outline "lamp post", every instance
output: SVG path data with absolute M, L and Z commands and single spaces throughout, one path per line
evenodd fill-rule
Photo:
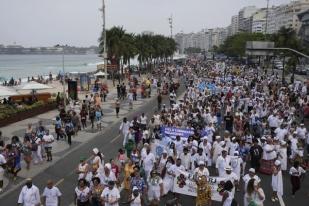
M 103 27 L 103 51 L 104 65 L 105 81 L 106 85 L 107 83 L 107 54 L 106 37 L 106 26 L 105 9 L 105 0 L 102 0 L 102 11 Z

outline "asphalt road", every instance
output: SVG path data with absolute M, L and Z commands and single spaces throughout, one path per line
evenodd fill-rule
M 118 150 L 122 144 L 122 140 L 118 135 L 119 123 L 110 125 L 112 126 L 103 133 L 101 133 L 91 140 L 77 149 L 65 156 L 49 168 L 45 170 L 35 177 L 33 179 L 34 184 L 39 187 L 41 192 L 45 186 L 46 180 L 53 179 L 63 194 L 62 199 L 62 206 L 68 206 L 73 202 L 74 188 L 76 187 L 77 179 L 77 175 L 75 174 L 75 170 L 79 162 L 80 156 L 90 157 L 92 148 L 97 147 L 104 153 L 106 161 L 116 156 Z M 309 182 L 306 178 L 302 183 L 302 188 L 296 195 L 295 200 L 291 196 L 291 189 L 288 175 L 284 175 L 284 201 L 287 206 L 293 205 L 298 206 L 309 206 Z M 157 107 L 157 102 L 155 98 L 148 103 L 144 105 L 137 110 L 130 112 L 127 116 L 130 121 L 134 116 L 139 115 L 143 112 L 148 116 L 152 115 Z M 270 201 L 271 191 L 271 176 L 260 175 L 262 182 L 262 188 L 264 189 L 267 199 L 264 205 L 268 206 L 271 205 L 279 205 L 279 203 L 273 203 Z M 0 206 L 7 206 L 16 205 L 21 186 L 0 199 Z M 188 196 L 180 195 L 180 203 L 185 206 L 195 204 L 194 198 Z M 240 205 L 243 205 L 243 191 L 236 193 L 236 199 Z M 163 199 L 161 205 L 164 205 L 165 200 L 173 198 L 171 194 Z M 182 85 L 177 93 L 180 94 L 184 91 L 184 87 Z M 167 96 L 163 99 L 167 104 Z M 213 205 L 221 205 L 214 201 Z M 213 170 L 211 168 L 211 175 Z

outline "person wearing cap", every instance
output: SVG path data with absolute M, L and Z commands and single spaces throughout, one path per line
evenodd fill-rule
M 5 158 L 2 154 L 2 153 L 4 149 L 1 145 L 0 148 L 0 194 L 3 190 L 3 186 L 4 174 L 5 170 L 4 169 L 6 168 L 6 164 L 7 162 Z
M 282 172 L 280 166 L 281 166 L 281 162 L 278 160 L 276 160 L 275 163 L 274 167 L 272 169 L 272 182 L 271 184 L 273 193 L 271 198 L 272 202 L 278 201 L 278 195 L 283 196 L 283 185 Z
M 61 204 L 61 197 L 62 195 L 59 189 L 55 186 L 54 185 L 52 180 L 48 180 L 47 182 L 47 186 L 45 187 L 42 195 L 43 197 L 43 204 L 46 206 L 60 206 Z
M 23 186 L 21 191 L 19 195 L 18 201 L 18 205 L 29 206 L 39 206 L 41 205 L 40 194 L 38 187 L 37 188 L 34 184 L 33 186 L 32 180 L 33 179 L 29 178 L 25 180 L 27 181 L 26 182 L 25 186 Z
M 261 181 L 260 179 L 256 174 L 256 172 L 254 168 L 250 168 L 248 174 L 244 175 L 242 179 L 243 179 L 244 183 L 244 190 L 246 191 L 248 183 L 251 179 L 254 179 L 259 182 Z
M 197 152 L 194 156 L 194 165 L 196 169 L 199 165 L 199 162 L 202 161 L 205 163 L 209 160 L 208 159 L 204 152 L 203 153 L 203 149 L 202 148 L 198 148 Z M 193 167 L 192 170 L 194 169 Z
M 106 163 L 104 166 L 104 172 L 102 174 L 98 174 L 101 175 L 101 182 L 104 186 L 108 186 L 108 183 L 111 181 L 116 182 L 117 180 L 116 176 L 112 170 L 112 167 L 110 163 Z
M 202 138 L 203 141 L 199 144 L 199 148 L 202 148 L 204 153 L 207 157 L 207 166 L 211 166 L 212 164 L 211 153 L 212 147 L 208 140 L 209 138 L 206 136 Z
M 115 182 L 113 181 L 109 181 L 107 186 L 104 189 L 101 195 L 102 203 L 103 201 L 104 206 L 119 206 L 120 194 L 119 190 L 115 186 Z
M 223 169 L 225 169 L 225 174 L 223 176 L 226 180 L 226 181 L 230 180 L 233 184 L 236 189 L 237 187 L 237 190 L 239 190 L 238 185 L 239 187 L 239 179 L 240 177 L 235 174 L 232 170 L 232 167 L 228 165 L 229 166 L 227 166 Z
M 223 177 L 225 173 L 225 167 L 229 165 L 230 165 L 230 160 L 231 162 L 230 156 L 228 154 L 227 150 L 224 148 L 222 151 L 222 153 L 218 158 L 216 162 L 216 168 L 219 175 L 219 177 Z
M 141 193 L 140 193 L 138 188 L 135 186 L 134 188 L 133 186 L 131 197 L 129 199 L 128 203 L 130 203 L 130 206 L 142 206 L 142 202 L 143 198 L 141 197 Z
M 299 127 L 296 128 L 296 130 L 298 138 L 304 142 L 305 138 L 306 140 L 306 136 L 308 133 L 306 127 L 305 128 L 304 123 L 301 123 Z
M 225 143 L 224 141 L 220 141 L 221 137 L 220 136 L 216 136 L 216 140 L 213 145 L 212 150 L 212 159 L 214 164 L 216 164 L 216 162 L 218 158 L 222 151 L 223 147 L 225 147 Z
M 235 151 L 234 154 L 234 156 L 231 156 L 231 165 L 230 163 L 232 170 L 232 172 L 236 174 L 239 179 L 241 176 L 241 172 L 243 169 L 243 159 L 239 156 L 239 152 L 237 151 Z
M 204 176 L 209 177 L 209 170 L 208 170 L 206 166 L 205 168 L 205 162 L 203 161 L 199 161 L 198 164 L 198 168 L 195 169 L 194 172 L 195 179 L 197 180 L 201 177 Z
M 79 162 L 78 166 L 76 170 L 77 175 L 78 173 L 78 180 L 81 179 L 87 178 L 86 177 L 86 176 L 89 170 L 89 166 L 87 162 L 86 163 L 86 159 L 85 157 L 81 157 L 80 160 L 80 164 Z

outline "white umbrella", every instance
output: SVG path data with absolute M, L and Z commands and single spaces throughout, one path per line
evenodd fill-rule
M 105 76 L 107 74 L 104 72 L 100 71 L 96 73 L 95 72 L 94 76 Z
M 29 82 L 28 82 L 22 85 L 17 88 L 19 90 L 39 90 L 49 89 L 53 88 L 47 85 L 43 84 L 33 81 Z
M 2 86 L 0 86 L 0 97 L 4 97 L 9 96 L 18 95 L 18 94 L 14 89 Z

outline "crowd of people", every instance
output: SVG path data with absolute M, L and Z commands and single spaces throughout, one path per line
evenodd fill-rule
M 166 82 L 176 75 L 182 76 L 186 86 L 185 94 L 177 98 L 176 91 L 170 89 L 168 97 L 170 101 L 170 106 L 162 104 L 162 89 L 158 87 L 158 109 L 152 116 L 144 113 L 130 120 L 124 118 L 119 128 L 123 141 L 116 157 L 105 163 L 103 153 L 96 148 L 93 149 L 93 158 L 90 162 L 82 159 L 77 170 L 79 182 L 75 191 L 77 205 L 118 205 L 120 201 L 120 191 L 127 204 L 136 205 L 158 205 L 164 196 L 170 193 L 174 194 L 175 199 L 167 201 L 166 205 L 179 205 L 179 195 L 174 190 L 174 179 L 179 174 L 191 174 L 197 186 L 196 205 L 211 205 L 212 194 L 207 178 L 216 176 L 224 178 L 225 182 L 221 192 L 223 206 L 237 205 L 239 200 L 246 206 L 253 205 L 261 206 L 267 197 L 273 202 L 279 201 L 284 194 L 283 184 L 291 184 L 290 195 L 295 196 L 301 185 L 301 179 L 308 168 L 308 153 L 309 135 L 304 124 L 305 118 L 302 114 L 303 108 L 308 104 L 306 84 L 300 82 L 296 82 L 286 87 L 281 86 L 281 80 L 275 75 L 269 74 L 243 66 L 238 66 L 241 72 L 235 76 L 229 66 L 224 73 L 214 64 L 206 64 L 198 69 L 190 66 L 165 68 L 160 71 L 163 75 L 154 81 Z M 261 184 L 261 174 L 272 176 L 269 185 L 273 192 L 269 195 L 265 194 Z M 189 136 L 178 134 L 173 135 L 164 133 L 163 127 L 188 130 L 192 132 Z M 235 192 L 243 192 L 243 200 L 235 199 Z M 284 182 L 284 175 L 290 175 L 290 182 Z M 157 145 L 163 145 L 164 150 L 158 153 Z
M 298 81 L 287 86 L 282 85 L 277 75 L 246 66 L 225 64 L 223 69 L 219 63 L 199 62 L 189 62 L 184 66 L 161 67 L 158 76 L 150 80 L 157 88 L 158 107 L 154 114 L 142 113 L 131 120 L 124 117 L 119 127 L 119 132 L 123 140 L 116 157 L 107 161 L 103 154 L 98 148 L 93 148 L 90 160 L 82 157 L 76 169 L 78 183 L 75 189 L 75 204 L 79 206 L 116 206 L 123 202 L 132 206 L 145 205 L 158 205 L 163 197 L 171 193 L 175 198 L 166 202 L 166 205 L 180 205 L 179 195 L 174 189 L 174 180 L 180 173 L 194 181 L 197 189 L 196 205 L 211 205 L 213 196 L 208 177 L 216 177 L 225 178 L 221 192 L 223 206 L 237 205 L 240 200 L 244 206 L 262 206 L 267 197 L 273 202 L 279 201 L 284 194 L 295 196 L 301 188 L 301 179 L 308 168 L 309 136 L 305 123 L 306 118 L 302 113 L 309 103 L 306 83 Z M 55 124 L 57 139 L 62 138 L 61 128 L 66 128 L 69 123 L 73 134 L 86 127 L 88 117 L 93 128 L 96 121 L 98 129 L 103 115 L 100 107 L 96 103 L 101 96 L 92 95 L 84 99 L 80 108 L 79 104 L 71 104 L 72 116 L 66 120 L 68 115 L 60 114 Z M 267 195 L 261 185 L 261 174 L 271 176 L 270 187 L 274 193 Z M 10 146 L 6 145 L 0 163 L 4 165 L 9 153 L 19 147 L 16 138 Z M 177 97 L 177 86 L 174 81 L 176 76 L 186 87 L 183 95 Z M 119 84 L 118 97 L 115 103 L 116 113 L 118 118 L 117 105 L 127 92 Z M 43 128 L 39 125 L 35 130 L 29 128 L 30 140 L 37 137 Z M 55 140 L 44 133 L 42 138 L 46 145 Z M 169 105 L 163 104 L 163 89 L 169 100 Z M 163 128 L 171 128 L 175 131 L 187 131 L 185 132 L 165 133 Z M 283 184 L 291 184 L 291 191 L 283 191 Z M 242 200 L 235 198 L 237 192 L 243 192 Z M 285 181 L 283 177 L 290 175 L 290 183 Z M 233 67 L 237 67 L 240 72 L 234 74 Z M 74 121 L 74 115 L 79 115 L 78 122 Z M 35 154 L 38 160 L 43 160 L 40 156 Z M 163 149 L 158 153 L 158 145 Z M 66 136 L 69 140 L 67 129 L 65 129 Z M 127 91 L 133 94 L 135 90 Z M 34 144 L 29 140 L 28 145 Z

